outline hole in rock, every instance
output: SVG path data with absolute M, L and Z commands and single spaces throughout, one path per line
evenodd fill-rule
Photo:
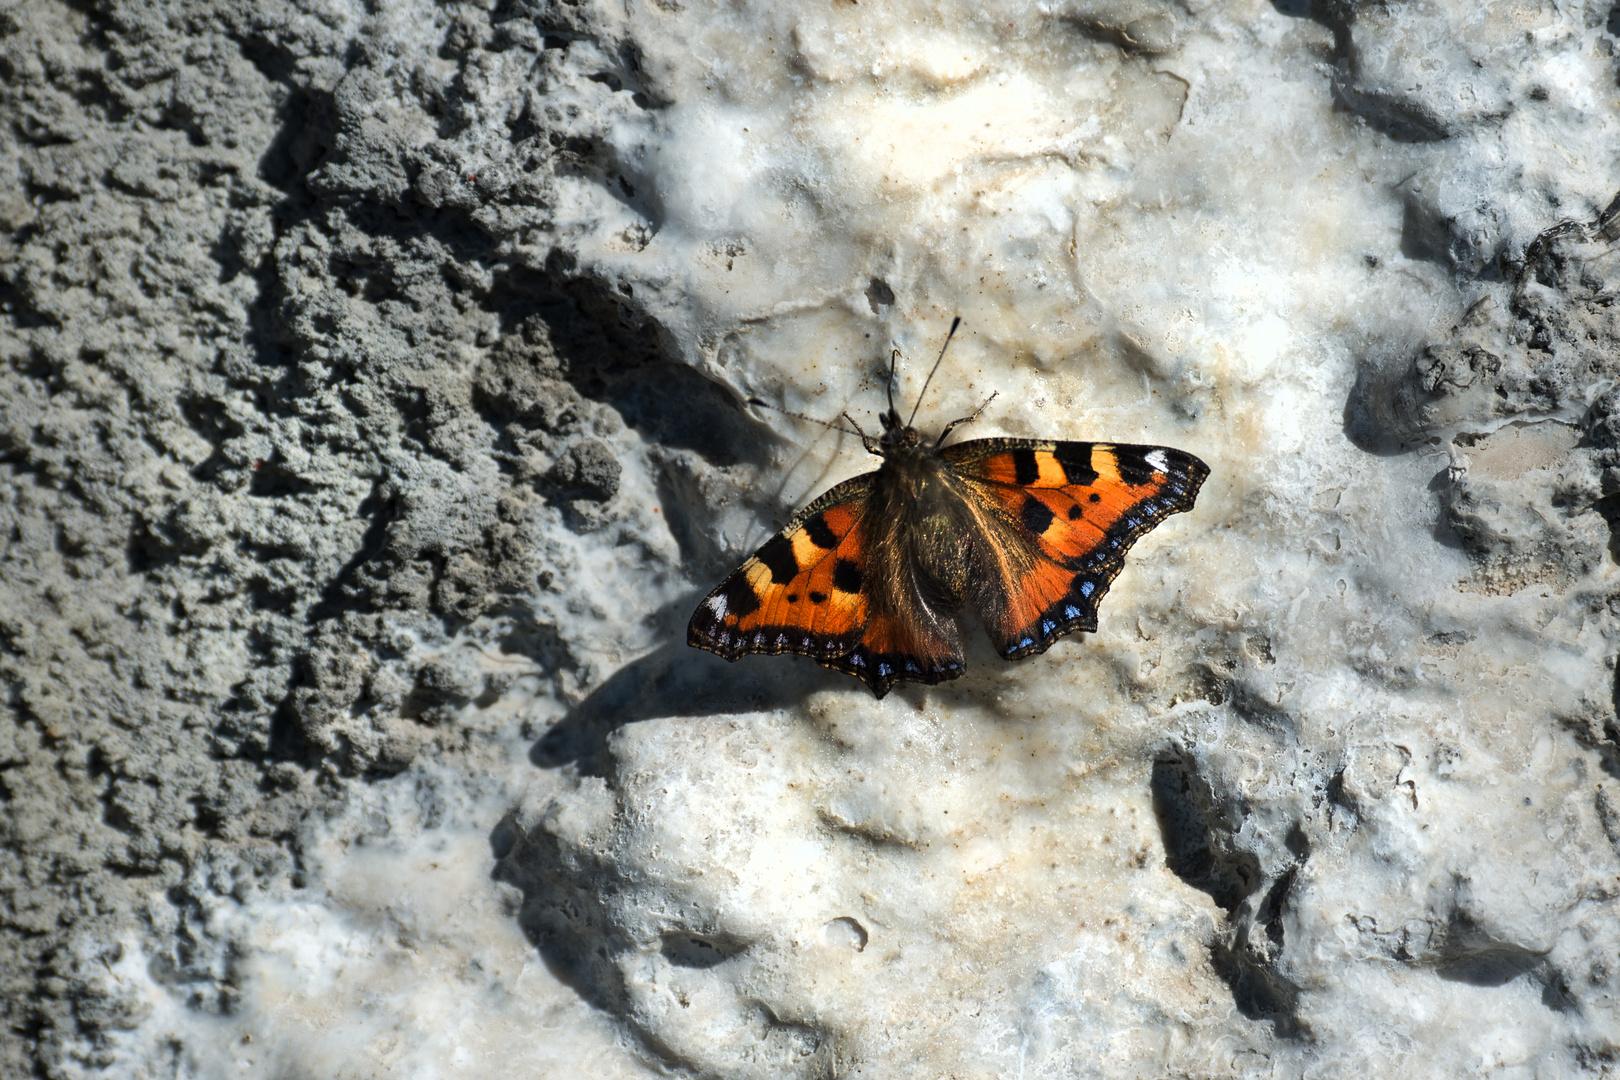
M 665 936 L 660 952 L 674 966 L 695 969 L 706 969 L 714 967 L 740 953 L 746 948 L 746 944 L 727 935 L 702 935 L 686 933 L 678 933 Z
M 314 490 L 315 485 L 278 463 L 271 461 L 264 461 L 254 470 L 249 487 L 250 495 L 263 498 L 276 498 L 302 495 Z
M 826 923 L 822 929 L 821 936 L 824 944 L 857 952 L 862 952 L 868 943 L 869 935 L 863 925 L 853 917 L 838 917 Z
M 892 289 L 884 280 L 873 277 L 866 291 L 865 295 L 874 314 L 881 314 L 881 308 L 893 305 L 896 298 Z

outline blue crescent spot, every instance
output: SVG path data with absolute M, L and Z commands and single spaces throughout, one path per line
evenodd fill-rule
M 1050 633 L 1056 624 L 1050 620 L 1042 619 L 1042 631 L 1044 635 Z
M 1069 619 L 1077 618 L 1081 614 L 1079 610 L 1071 604 L 1065 607 L 1065 617 Z
M 892 667 L 886 663 L 880 663 L 878 666 L 878 673 L 882 676 L 887 676 L 892 673 Z
M 1089 598 L 1094 590 L 1094 583 L 1090 581 L 1086 581 L 1081 584 L 1080 589 L 1082 596 Z
M 865 667 L 865 659 L 858 653 L 850 656 L 849 661 L 853 667 Z
M 1030 637 L 1026 637 L 1018 644 L 1020 648 L 1034 644 L 1034 639 Z

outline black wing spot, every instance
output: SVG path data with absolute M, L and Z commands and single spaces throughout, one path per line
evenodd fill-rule
M 741 573 L 734 575 L 725 588 L 726 615 L 732 618 L 741 619 L 757 611 L 761 606 L 760 602 L 748 580 Z
M 1024 527 L 1037 536 L 1044 534 L 1053 522 L 1055 516 L 1051 509 L 1041 500 L 1033 496 L 1028 496 L 1020 509 L 1020 520 Z
M 1146 461 L 1141 448 L 1127 447 L 1114 447 L 1113 452 L 1115 456 L 1119 475 L 1124 482 L 1132 486 L 1142 486 L 1151 482 L 1157 471 Z
M 1089 485 L 1094 483 L 1099 476 L 1091 464 L 1091 445 L 1083 443 L 1059 443 L 1052 453 L 1062 469 L 1069 484 L 1074 485 Z
M 1067 517 L 1070 521 L 1081 519 L 1083 512 L 1079 504 L 1072 505 L 1067 513 Z
M 786 595 L 786 601 L 789 603 L 797 603 L 800 598 L 798 593 L 790 593 Z
M 832 579 L 834 587 L 841 592 L 853 594 L 860 591 L 863 580 L 860 569 L 854 562 L 840 558 L 835 564 Z
M 1036 482 L 1040 476 L 1039 464 L 1034 451 L 1027 449 L 1019 449 L 1012 451 L 1015 472 L 1014 475 L 1015 483 L 1021 486 L 1027 486 Z
M 826 594 L 812 590 L 808 595 L 811 602 L 817 605 L 825 603 L 828 598 Z
M 812 542 L 817 546 L 824 549 L 831 549 L 837 546 L 839 539 L 827 524 L 822 515 L 818 515 L 803 524 L 804 530 Z
M 1094 492 L 1089 495 L 1089 502 L 1096 503 L 1100 501 L 1100 494 L 1095 492 Z
M 791 542 L 781 535 L 777 535 L 760 548 L 755 556 L 770 570 L 773 583 L 784 584 L 798 575 L 799 568 Z

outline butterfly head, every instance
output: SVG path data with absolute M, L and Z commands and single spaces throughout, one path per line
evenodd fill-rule
M 891 407 L 879 417 L 883 430 L 880 436 L 870 442 L 876 442 L 875 448 L 869 445 L 868 450 L 883 456 L 889 456 L 915 448 L 921 443 L 922 439 L 917 429 L 903 422 L 895 409 Z

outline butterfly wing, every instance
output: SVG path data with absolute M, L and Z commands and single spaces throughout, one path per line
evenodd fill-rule
M 810 505 L 725 580 L 700 605 L 688 625 L 688 643 L 734 661 L 747 653 L 795 653 L 862 679 L 880 699 L 899 680 L 935 683 L 961 675 L 964 665 L 955 621 L 925 609 L 887 610 L 873 599 L 895 593 L 873 575 L 911 573 L 911 567 L 875 566 L 874 548 L 865 525 L 875 472 L 837 485 Z
M 868 622 L 868 602 L 861 589 L 865 576 L 865 548 L 860 527 L 874 475 L 869 473 L 835 486 L 801 512 L 726 579 L 701 603 L 689 622 L 688 643 L 733 661 L 748 653 L 798 653 L 824 662 L 845 656 L 857 647 Z
M 1006 527 L 998 530 L 993 543 L 1026 547 L 988 565 L 976 597 L 993 642 L 1007 660 L 1043 652 L 1067 633 L 1097 629 L 1097 605 L 1122 567 L 1125 552 L 1139 538 L 1170 515 L 1191 509 L 1209 468 L 1194 456 L 1170 447 L 1005 439 L 970 441 L 945 448 L 940 454 L 965 483 L 966 492 L 995 508 Z
M 889 610 L 871 601 L 889 591 L 880 589 L 868 595 L 869 617 L 858 644 L 844 656 L 819 660 L 823 665 L 861 678 L 880 700 L 897 681 L 913 681 L 931 685 L 959 677 L 964 670 L 961 636 L 953 617 L 921 601 L 914 581 L 906 580 L 905 588 L 912 592 L 912 598 Z M 912 568 L 873 565 L 874 574 L 885 568 L 908 574 Z

